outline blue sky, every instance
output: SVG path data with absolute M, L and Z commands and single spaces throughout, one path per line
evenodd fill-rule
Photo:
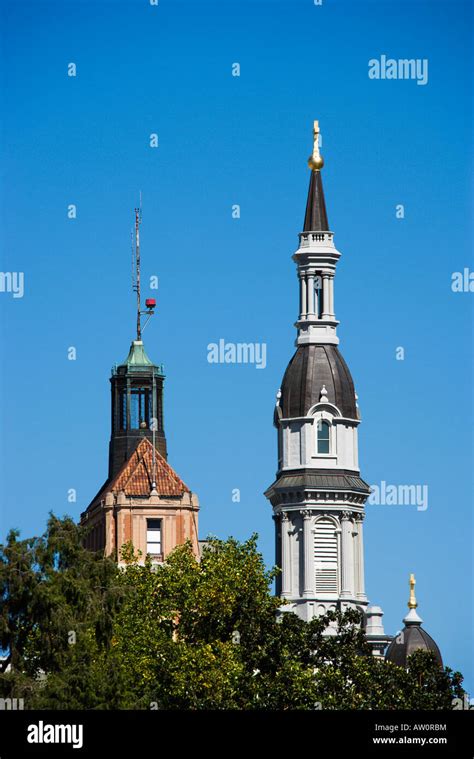
M 2 328 L 1 536 L 14 525 L 26 536 L 43 531 L 49 510 L 78 517 L 106 477 L 110 414 L 108 381 L 112 364 L 126 357 L 135 325 L 130 286 L 130 232 L 139 191 L 143 194 L 142 254 L 144 279 L 159 275 L 158 313 L 144 335 L 148 355 L 166 367 L 165 416 L 170 462 L 201 500 L 200 533 L 245 538 L 256 530 L 267 564 L 273 561 L 274 540 L 270 506 L 262 495 L 276 471 L 276 439 L 272 421 L 275 394 L 293 350 L 298 291 L 292 255 L 304 219 L 313 118 L 320 118 L 325 164 L 323 176 L 330 225 L 341 255 L 334 287 L 341 349 L 354 377 L 362 415 L 359 438 L 361 474 L 370 483 L 427 484 L 430 504 L 424 513 L 411 506 L 368 506 L 365 530 L 367 590 L 371 601 L 384 607 L 386 632 L 396 633 L 406 612 L 409 572 L 416 572 L 419 612 L 449 666 L 464 672 L 469 690 L 474 691 L 472 620 L 472 293 L 451 291 L 451 273 L 471 267 L 472 143 L 470 6 L 462 2 L 311 2 L 170 2 L 46 2 L 2 2 L 2 151 L 1 203 L 2 271 L 25 272 L 24 298 L 1 292 Z M 267 343 L 267 367 L 208 364 L 207 344 L 220 340 Z M 381 57 L 428 59 L 429 82 L 368 79 L 368 60 Z M 68 204 L 77 205 L 77 219 L 67 219 Z M 66 76 L 69 62 L 77 63 L 77 77 Z M 77 503 L 66 501 L 69 488 L 77 489 Z M 149 147 L 149 134 L 159 135 L 159 148 Z M 394 216 L 397 203 L 405 206 L 405 219 Z M 66 360 L 70 345 L 77 349 L 77 361 Z M 241 219 L 232 219 L 232 204 L 241 206 Z M 234 62 L 241 63 L 241 77 L 230 75 Z M 241 489 L 241 503 L 232 502 L 232 489 Z M 405 349 L 405 361 L 394 358 L 399 346 Z

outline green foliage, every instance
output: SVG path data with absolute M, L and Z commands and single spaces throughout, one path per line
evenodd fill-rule
M 154 566 L 135 552 L 129 543 L 121 551 L 123 566 L 119 569 L 114 561 L 83 549 L 83 531 L 70 519 L 51 516 L 44 536 L 22 541 L 13 530 L 0 550 L 0 642 L 11 653 L 12 671 L 0 677 L 0 696 L 24 698 L 27 708 L 100 709 L 450 709 L 452 699 L 463 695 L 461 674 L 440 669 L 431 653 L 417 651 L 410 657 L 407 670 L 374 658 L 365 641 L 357 611 L 334 612 L 305 624 L 293 612 L 278 613 L 282 600 L 271 596 L 270 588 L 278 570 L 267 571 L 257 548 L 256 535 L 244 541 L 209 539 L 198 562 L 189 543 L 175 549 L 164 565 Z
M 87 709 L 91 704 L 87 699 L 89 680 L 92 689 L 101 652 L 108 650 L 112 634 L 114 615 L 118 608 L 123 590 L 115 562 L 85 550 L 82 544 L 83 531 L 69 518 L 59 519 L 51 514 L 44 536 L 19 542 L 17 531 L 10 531 L 6 544 L 0 547 L 0 639 L 2 648 L 10 651 L 12 672 L 2 676 L 0 687 L 2 696 L 24 697 L 30 707 L 65 708 L 79 708 L 84 690 Z M 110 681 L 103 685 L 109 690 Z

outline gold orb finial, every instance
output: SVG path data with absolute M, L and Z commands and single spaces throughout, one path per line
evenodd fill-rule
M 411 609 L 416 609 L 418 605 L 416 600 L 415 593 L 415 583 L 416 585 L 415 575 L 412 573 L 410 576 L 409 584 L 410 588 L 410 596 L 408 606 Z
M 324 165 L 324 160 L 319 151 L 319 135 L 320 133 L 318 120 L 315 119 L 313 129 L 313 150 L 312 154 L 308 160 L 308 165 L 311 170 L 320 170 Z

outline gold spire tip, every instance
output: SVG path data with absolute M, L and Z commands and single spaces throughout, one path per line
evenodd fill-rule
M 323 157 L 320 155 L 319 148 L 319 136 L 320 132 L 319 127 L 319 121 L 315 119 L 313 129 L 313 150 L 312 154 L 308 160 L 308 165 L 310 169 L 314 171 L 319 170 L 323 167 L 324 163 Z
M 410 576 L 409 584 L 410 588 L 410 596 L 408 606 L 411 609 L 416 609 L 418 605 L 416 600 L 415 593 L 415 583 L 416 585 L 415 575 L 412 573 Z

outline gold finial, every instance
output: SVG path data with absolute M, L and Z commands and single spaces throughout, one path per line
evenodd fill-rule
M 416 600 L 415 593 L 415 583 L 416 585 L 415 575 L 412 573 L 410 576 L 409 584 L 410 586 L 410 596 L 408 604 L 409 609 L 416 609 L 418 605 Z
M 323 157 L 320 155 L 319 148 L 319 135 L 320 133 L 318 120 L 315 119 L 313 129 L 313 151 L 312 155 L 308 158 L 308 165 L 311 170 L 319 170 L 323 167 L 324 163 Z

